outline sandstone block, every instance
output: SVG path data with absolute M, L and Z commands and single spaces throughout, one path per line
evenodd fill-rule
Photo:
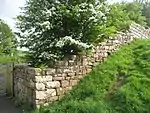
M 27 73 L 33 75 L 39 75 L 37 76 L 41 75 L 41 69 L 39 68 L 28 68 Z
M 57 81 L 64 80 L 66 78 L 62 76 L 63 77 L 59 76 L 57 76 L 52 78 L 54 79 L 52 80 Z
M 61 85 L 62 87 L 66 87 L 69 86 L 69 81 L 65 80 L 63 81 L 61 81 Z
M 46 92 L 48 94 L 53 94 L 51 93 L 56 92 L 56 89 L 47 89 Z
M 40 83 L 44 81 L 43 77 L 41 76 L 35 76 L 35 78 L 34 82 L 36 82 Z
M 58 69 L 56 70 L 57 74 L 62 74 L 64 71 L 64 69 Z
M 70 80 L 70 85 L 73 86 L 77 85 L 78 81 L 76 80 Z
M 63 95 L 64 93 L 64 92 L 63 88 L 58 88 L 56 89 L 57 93 L 57 96 Z
M 75 76 L 75 72 L 73 72 L 71 73 L 66 74 L 69 76 Z
M 41 100 L 46 98 L 47 95 L 46 95 L 45 91 L 37 91 L 35 92 L 36 98 L 37 99 Z
M 47 99 L 48 102 L 52 102 L 58 100 L 59 99 L 58 96 L 52 96 L 54 97 L 49 97 L 51 98 Z
M 47 82 L 46 85 L 47 88 L 56 88 L 60 87 L 60 82 L 58 81 L 54 81 L 50 82 Z
M 44 76 L 44 82 L 47 82 L 52 81 L 52 76 L 48 75 L 46 76 Z
M 45 90 L 45 85 L 42 83 L 35 83 L 36 89 L 36 90 L 40 91 L 41 89 L 42 91 Z
M 52 68 L 46 68 L 48 69 L 43 69 L 44 72 L 45 70 L 45 74 L 48 75 L 52 75 L 56 73 L 56 69 Z

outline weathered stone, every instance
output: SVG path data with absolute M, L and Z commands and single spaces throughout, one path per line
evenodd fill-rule
M 41 76 L 35 76 L 35 80 L 34 81 L 39 83 L 44 82 L 43 77 Z
M 51 75 L 55 74 L 56 70 L 56 69 L 51 68 L 48 68 L 43 70 L 43 72 L 44 70 L 46 75 Z
M 57 88 L 56 90 L 57 92 L 58 97 L 59 96 L 64 94 L 64 92 L 63 88 Z
M 35 92 L 36 98 L 36 99 L 43 100 L 41 99 L 46 99 L 46 95 L 47 96 L 45 92 L 46 91 L 37 91 Z
M 72 78 L 70 77 L 65 77 L 66 80 L 70 80 Z
M 51 97 L 47 100 L 50 102 L 52 102 L 58 100 L 60 98 L 58 96 L 55 96 Z
M 54 92 L 56 92 L 56 89 L 47 89 L 46 91 L 47 95 L 50 95 Z
M 64 69 L 57 69 L 56 72 L 58 74 L 62 74 L 64 71 Z
M 63 81 L 61 81 L 61 87 L 65 87 L 69 86 L 69 81 L 65 80 Z
M 56 91 L 51 94 L 52 97 L 57 95 Z
M 88 73 L 92 72 L 92 70 L 93 69 L 89 68 L 85 71 Z
M 45 102 L 45 100 L 35 100 L 35 103 L 38 105 L 43 105 Z
M 58 61 L 55 63 L 55 67 L 64 67 L 68 66 L 68 61 L 64 60 L 65 61 Z
M 49 98 L 55 96 L 56 96 L 56 89 L 47 89 L 46 94 L 47 94 L 47 98 Z
M 28 86 L 33 89 L 35 89 L 35 84 L 31 79 L 28 83 L 27 81 L 27 86 Z
M 75 76 L 75 72 L 73 72 L 71 73 L 66 74 L 69 76 Z
M 76 80 L 70 80 L 70 85 L 73 86 L 77 85 L 78 81 Z
M 27 70 L 28 74 L 33 75 L 39 75 L 37 76 L 41 75 L 41 69 L 39 68 L 30 68 Z
M 44 80 L 45 79 L 44 81 L 47 82 L 52 81 L 52 76 L 46 75 L 48 76 L 45 76 Z
M 41 91 L 45 90 L 45 85 L 42 83 L 35 83 L 36 88 L 38 91 L 43 90 Z
M 65 92 L 72 90 L 72 89 L 71 85 L 70 87 L 66 87 L 65 90 Z
M 68 63 L 69 61 L 69 66 L 73 66 L 77 63 L 73 60 L 69 60 Z
M 56 81 L 64 80 L 66 78 L 62 76 L 63 77 L 57 76 L 59 77 L 53 77 L 53 80 Z
M 60 82 L 58 81 L 54 81 L 50 82 L 47 82 L 46 85 L 47 88 L 56 88 L 60 87 Z

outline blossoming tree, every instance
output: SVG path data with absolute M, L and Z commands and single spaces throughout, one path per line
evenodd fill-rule
M 30 63 L 35 65 L 33 66 L 38 66 L 42 64 L 47 65 L 48 65 L 50 61 L 60 59 L 68 55 L 73 54 L 77 54 L 86 50 L 90 48 L 91 48 L 94 43 L 99 41 L 101 37 L 100 30 L 103 29 L 103 26 L 107 20 L 106 15 L 109 11 L 109 9 L 105 2 L 101 0 L 102 1 L 94 0 L 43 0 L 29 0 L 26 5 L 23 9 L 23 11 L 22 15 L 18 16 L 18 21 L 17 25 L 20 30 L 19 34 L 20 34 L 22 44 L 21 45 L 28 48 L 30 53 L 29 58 Z

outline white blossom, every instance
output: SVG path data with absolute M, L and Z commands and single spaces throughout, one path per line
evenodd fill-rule
M 70 36 L 65 36 L 65 37 L 61 39 L 61 40 L 56 43 L 56 47 L 62 47 L 68 42 L 71 44 L 75 44 L 84 48 L 87 49 L 93 46 L 91 45 L 86 44 L 88 43 L 84 43 L 80 41 L 74 39 Z

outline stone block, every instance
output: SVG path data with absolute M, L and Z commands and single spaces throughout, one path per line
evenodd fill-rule
M 35 78 L 34 82 L 38 82 L 39 83 L 44 82 L 44 80 L 42 76 L 35 76 Z
M 61 85 L 62 87 L 66 87 L 69 86 L 69 81 L 65 80 L 63 81 L 61 81 Z
M 70 80 L 70 85 L 73 86 L 77 85 L 78 81 L 76 80 Z
M 42 70 L 46 72 L 44 73 L 47 75 L 52 75 L 56 73 L 56 69 L 52 68 L 47 68 Z
M 58 69 L 60 68 L 56 69 L 56 73 L 58 74 L 62 74 L 64 71 L 64 69 L 60 69 L 62 68 Z
M 41 74 L 41 69 L 39 68 L 28 68 L 27 73 L 30 75 L 36 75 L 40 76 Z
M 47 82 L 46 85 L 47 88 L 56 88 L 60 87 L 60 82 L 58 81 L 54 81 L 50 82 Z
M 77 64 L 76 63 L 74 60 L 70 60 L 68 61 L 69 65 L 69 66 L 73 66 Z
M 56 92 L 56 89 L 47 89 L 46 92 L 47 95 L 51 95 L 53 92 Z
M 57 96 L 52 96 L 54 97 L 49 97 L 51 98 L 47 99 L 48 102 L 52 102 L 58 100 L 60 98 Z
M 45 90 L 45 84 L 43 83 L 35 83 L 36 90 L 41 91 Z
M 58 88 L 56 89 L 57 95 L 58 96 L 65 94 L 64 93 L 64 89 L 62 88 Z
M 55 63 L 55 67 L 59 68 L 60 67 L 67 67 L 68 65 L 68 61 L 64 60 L 65 61 L 58 61 Z
M 47 82 L 52 81 L 52 79 L 53 77 L 49 75 L 48 75 L 44 77 L 45 80 L 43 81 Z
M 65 79 L 65 77 L 64 76 L 60 77 L 62 76 L 55 76 L 57 77 L 53 77 L 53 81 L 60 81 Z
M 66 74 L 69 76 L 75 76 L 75 72 L 73 72 L 71 73 Z
M 46 91 L 36 91 L 35 93 L 37 101 L 39 98 L 39 100 L 46 99 L 46 95 L 47 96 L 45 92 Z
M 65 77 L 65 80 L 70 80 L 72 78 L 70 77 Z

